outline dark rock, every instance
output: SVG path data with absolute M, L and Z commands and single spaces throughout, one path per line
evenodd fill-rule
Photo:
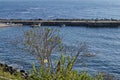
M 0 65 L 0 67 L 3 67 L 4 66 L 1 62 Z
M 20 70 L 21 73 L 25 73 L 25 71 L 24 70 Z
M 8 66 L 8 71 L 12 74 L 16 73 L 18 71 L 16 69 L 12 69 L 14 68 L 10 66 Z
M 28 74 L 24 71 L 26 70 L 20 70 L 20 72 L 23 78 L 26 79 L 28 78 Z

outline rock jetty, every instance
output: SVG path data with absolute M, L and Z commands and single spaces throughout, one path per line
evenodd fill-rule
M 0 19 L 0 23 L 7 23 L 14 24 L 25 25 L 34 26 L 32 27 L 37 26 L 58 26 L 62 27 L 65 26 L 63 27 L 68 26 L 73 26 L 71 27 L 75 26 L 82 27 L 80 26 L 84 27 L 82 26 L 87 27 L 119 27 L 120 25 L 120 20 L 112 19 L 55 19 L 49 20 L 35 19 Z

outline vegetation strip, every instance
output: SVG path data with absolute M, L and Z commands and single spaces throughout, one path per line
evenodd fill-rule
M 8 80 L 12 80 L 14 79 L 5 78 L 7 77 L 0 76 L 0 79 Z

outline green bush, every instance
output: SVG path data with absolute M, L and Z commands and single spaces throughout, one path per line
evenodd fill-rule
M 46 68 L 46 70 L 44 70 L 44 67 L 40 67 L 40 69 L 36 69 L 35 65 L 33 65 L 33 67 L 30 73 L 31 73 L 31 77 L 30 75 L 28 79 L 31 80 L 103 80 L 103 78 L 101 74 L 100 73 L 94 76 L 92 76 L 87 72 L 84 71 L 80 72 L 73 70 L 72 71 L 72 66 L 74 62 L 73 62 L 75 58 L 71 58 L 71 59 L 65 67 L 65 63 L 63 63 L 68 59 L 66 58 L 62 55 L 61 56 L 61 57 L 55 69 L 54 68 L 54 72 L 53 70 L 51 73 L 50 68 Z M 64 62 L 62 62 L 63 60 Z

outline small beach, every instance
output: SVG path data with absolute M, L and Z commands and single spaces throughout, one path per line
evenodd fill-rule
M 1 23 L 0 24 L 0 28 L 5 27 L 11 26 L 9 24 Z
M 13 26 L 11 27 L 16 26 L 22 26 L 22 24 L 10 24 L 4 23 L 0 23 L 0 28 L 6 27 L 10 27 Z

